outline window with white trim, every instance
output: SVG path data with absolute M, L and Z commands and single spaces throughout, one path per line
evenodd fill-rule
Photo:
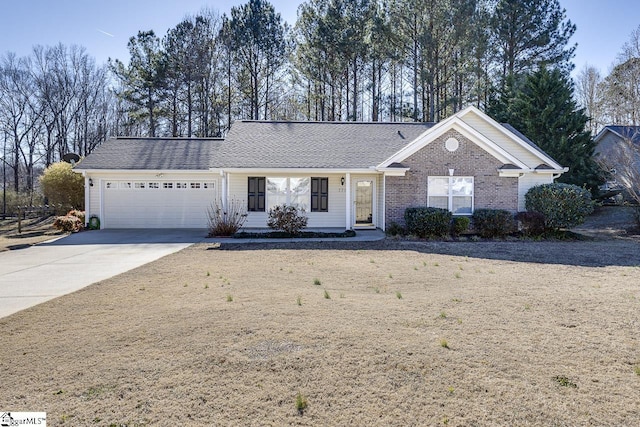
M 306 177 L 289 177 L 291 178 L 267 177 L 266 189 L 267 209 L 268 210 L 278 205 L 292 205 L 308 211 L 311 194 L 310 178 Z
M 187 183 L 185 182 L 177 182 L 176 184 L 176 188 L 179 189 L 186 189 L 187 187 Z
M 146 186 L 145 182 L 135 182 L 134 184 L 134 188 L 137 189 L 145 189 L 146 187 Z
M 159 183 L 157 182 L 149 182 L 148 187 L 150 189 L 159 189 Z
M 474 199 L 474 177 L 444 176 L 428 176 L 427 206 L 432 207 L 447 209 L 455 215 L 469 215 L 473 213 Z
M 164 182 L 163 184 L 163 188 L 166 189 L 172 189 L 173 187 L 173 182 Z
M 191 182 L 190 184 L 190 188 L 193 189 L 200 189 L 201 187 L 201 183 L 199 182 Z

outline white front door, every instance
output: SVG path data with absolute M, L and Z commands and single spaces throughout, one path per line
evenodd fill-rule
M 354 217 L 353 226 L 359 228 L 375 228 L 375 181 L 372 179 L 354 179 L 354 203 Z

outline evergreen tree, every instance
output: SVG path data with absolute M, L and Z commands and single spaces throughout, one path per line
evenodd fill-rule
M 507 77 L 529 72 L 541 66 L 553 65 L 568 69 L 573 68 L 569 61 L 574 54 L 575 46 L 567 47 L 570 38 L 577 28 L 570 21 L 565 19 L 565 10 L 561 8 L 558 0 L 498 0 L 492 19 L 493 41 L 496 50 L 497 64 L 500 68 L 499 86 L 503 86 L 506 81 Z
M 130 119 L 137 121 L 148 120 L 148 136 L 156 137 L 158 113 L 165 94 L 164 89 L 166 82 L 166 71 L 167 65 L 166 56 L 161 47 L 160 40 L 151 29 L 151 31 L 140 31 L 137 36 L 131 37 L 128 46 L 131 57 L 128 66 L 116 59 L 112 66 L 112 71 L 122 84 L 124 90 L 117 95 L 131 104 L 134 108 L 129 112 Z
M 247 116 L 252 119 L 269 119 L 270 105 L 274 100 L 276 92 L 275 81 L 287 58 L 287 45 L 285 37 L 288 29 L 282 20 L 281 16 L 267 0 L 249 0 L 248 4 L 238 7 L 232 7 L 230 18 L 223 17 L 223 26 L 221 35 L 232 52 L 238 68 L 237 78 L 240 90 L 249 102 Z
M 564 72 L 556 68 L 552 70 L 543 67 L 525 78 L 521 90 L 516 91 L 510 108 L 503 112 L 499 120 L 508 122 L 534 142 L 561 165 L 569 168 L 569 172 L 562 174 L 558 181 L 582 186 L 586 185 L 593 193 L 601 182 L 600 170 L 593 159 L 595 145 L 586 126 L 589 119 L 584 113 L 583 109 L 578 108 L 573 95 L 574 88 L 571 78 Z

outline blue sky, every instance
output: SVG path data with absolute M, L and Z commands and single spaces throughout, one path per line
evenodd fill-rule
M 246 3 L 240 0 L 219 0 L 211 2 L 199 0 L 1 0 L 2 12 L 0 16 L 0 54 L 9 51 L 22 55 L 28 55 L 34 45 L 53 45 L 59 42 L 67 45 L 76 44 L 83 46 L 100 63 L 106 62 L 109 57 L 127 60 L 128 56 L 127 45 L 128 39 L 139 31 L 152 29 L 161 37 L 168 29 L 180 22 L 185 15 L 195 13 L 206 7 L 228 14 L 232 6 Z M 572 42 L 579 43 L 574 62 L 578 71 L 587 63 L 597 67 L 603 75 L 607 74 L 612 63 L 633 30 L 640 26 L 640 6 L 636 0 L 560 0 L 561 4 L 567 11 L 567 16 L 578 26 Z M 301 1 L 291 0 L 270 0 L 285 20 L 291 24 L 295 23 L 297 7 Z

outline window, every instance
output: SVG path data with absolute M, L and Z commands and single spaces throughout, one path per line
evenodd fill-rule
M 311 177 L 311 212 L 328 212 L 328 178 L 317 178 Z
M 166 189 L 172 189 L 173 187 L 173 183 L 171 182 L 164 182 L 163 184 L 163 188 Z
M 256 211 L 265 212 L 265 197 L 266 177 L 248 177 L 248 211 Z
M 187 183 L 185 182 L 177 182 L 176 184 L 176 188 L 179 189 L 186 189 L 187 187 Z
M 201 186 L 200 182 L 191 182 L 190 184 L 190 188 L 193 189 L 200 189 L 201 187 Z
M 111 189 L 114 188 L 114 183 L 110 182 L 106 182 L 105 184 L 105 188 L 107 189 Z
M 309 207 L 310 195 L 310 179 L 293 177 L 289 178 L 281 178 L 276 177 L 272 178 L 267 178 L 267 192 L 266 196 L 267 204 L 267 208 L 270 209 L 278 205 L 292 205 L 307 211 Z
M 148 184 L 148 188 L 151 189 L 158 189 L 159 187 L 159 183 L 157 182 L 151 182 Z
M 447 209 L 455 215 L 467 215 L 473 213 L 474 182 L 473 177 L 428 177 L 428 187 L 427 206 Z
M 214 187 L 214 182 L 204 182 L 203 184 L 203 188 L 206 189 L 213 189 Z
M 125 189 L 131 189 L 132 187 L 132 183 L 130 182 L 121 182 L 120 184 L 120 188 Z
M 136 189 L 144 189 L 146 186 L 144 182 L 136 182 L 134 185 Z

